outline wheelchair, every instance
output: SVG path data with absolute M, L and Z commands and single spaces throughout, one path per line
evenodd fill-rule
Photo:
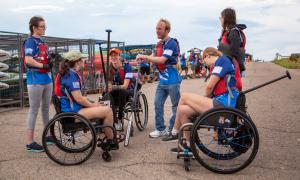
M 103 151 L 102 155 L 102 159 L 107 162 L 111 161 L 112 158 L 110 152 L 112 150 L 116 150 L 119 148 L 119 144 L 123 141 L 125 146 L 128 146 L 130 137 L 133 133 L 133 119 L 135 120 L 137 128 L 142 131 L 146 128 L 148 121 L 148 105 L 146 96 L 139 90 L 137 82 L 135 84 L 134 92 L 131 95 L 123 110 L 122 129 L 116 130 L 115 124 L 112 126 L 103 125 L 102 119 L 95 119 L 89 120 L 77 113 L 71 112 L 61 112 L 61 108 L 60 100 L 57 96 L 53 96 L 52 99 L 56 113 L 56 115 L 52 118 L 44 129 L 42 137 L 42 143 L 48 157 L 55 162 L 61 165 L 78 165 L 88 160 L 95 150 L 96 147 L 100 147 Z M 103 98 L 99 98 L 99 101 L 104 101 L 112 108 L 114 121 L 116 120 L 116 115 L 119 111 L 119 107 L 115 106 L 112 95 L 109 93 L 105 93 Z M 110 128 L 113 132 L 113 141 L 117 143 L 117 147 L 111 147 L 112 144 L 108 141 L 104 133 L 104 128 Z M 53 137 L 54 145 L 46 143 L 46 138 L 49 134 Z M 127 122 L 127 126 L 126 133 L 124 133 L 124 125 L 126 120 Z
M 71 112 L 61 112 L 60 107 L 60 99 L 56 96 L 51 97 L 56 111 L 56 115 L 51 119 L 45 128 L 43 132 L 42 139 L 43 146 L 48 157 L 55 162 L 61 165 L 77 165 L 82 163 L 89 159 L 95 150 L 96 147 L 101 147 L 103 151 L 102 155 L 102 159 L 107 162 L 111 161 L 112 158 L 110 152 L 112 150 L 118 150 L 118 144 L 116 147 L 112 147 L 104 133 L 104 128 L 108 128 L 112 129 L 114 138 L 112 140 L 118 143 L 123 140 L 118 137 L 114 127 L 103 125 L 102 119 L 95 119 L 89 120 L 77 113 Z M 47 144 L 46 138 L 50 134 L 53 138 L 53 144 Z
M 291 80 L 291 76 L 287 70 L 286 75 L 239 93 L 237 101 L 236 108 L 223 107 L 219 108 L 214 108 L 202 114 L 190 117 L 191 123 L 183 124 L 180 128 L 178 136 L 178 149 L 182 149 L 177 154 L 177 159 L 183 159 L 184 163 L 184 167 L 186 171 L 191 171 L 191 160 L 194 159 L 207 169 L 213 172 L 223 174 L 230 174 L 238 172 L 245 168 L 254 160 L 259 148 L 259 135 L 256 127 L 249 114 L 247 113 L 246 98 L 245 94 L 272 83 L 287 77 Z M 189 137 L 190 146 L 188 146 L 188 139 L 185 137 Z
M 146 127 L 148 123 L 148 104 L 147 99 L 145 94 L 141 91 L 142 85 L 140 82 L 140 68 L 138 65 L 138 70 L 133 75 L 132 81 L 133 85 L 133 91 L 132 91 L 128 94 L 128 98 L 123 108 L 122 114 L 121 127 L 122 128 L 116 128 L 118 133 L 119 134 L 124 137 L 124 145 L 126 148 L 129 144 L 130 137 L 134 136 L 133 135 L 134 128 L 133 127 L 133 119 L 134 119 L 136 126 L 139 131 L 143 131 Z M 114 99 L 111 93 L 105 93 L 103 97 L 98 99 L 100 100 L 98 101 L 109 101 L 114 115 L 114 122 L 118 122 L 116 115 L 119 114 L 120 109 L 121 109 L 114 100 Z
M 147 99 L 145 94 L 139 90 L 141 88 L 135 88 L 134 92 L 130 93 L 129 92 L 128 100 L 123 108 L 122 113 L 122 118 L 120 124 L 121 122 L 121 128 L 114 127 L 119 135 L 123 137 L 124 137 L 124 145 L 126 148 L 129 144 L 130 137 L 132 137 L 134 132 L 133 123 L 134 120 L 136 125 L 136 126 L 139 131 L 143 131 L 146 127 L 148 123 L 148 104 Z M 117 122 L 118 122 L 117 117 L 121 108 L 114 102 L 114 99 L 111 93 L 106 93 L 100 101 L 109 101 L 111 107 L 113 111 L 114 117 L 114 122 Z

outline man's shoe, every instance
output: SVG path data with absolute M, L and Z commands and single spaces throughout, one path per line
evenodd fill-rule
M 178 134 L 174 135 L 171 133 L 169 135 L 163 138 L 162 137 L 162 141 L 169 142 L 177 141 L 178 139 Z
M 168 135 L 169 133 L 168 129 L 166 129 L 162 131 L 156 130 L 155 130 L 149 134 L 149 137 L 152 138 L 156 138 Z

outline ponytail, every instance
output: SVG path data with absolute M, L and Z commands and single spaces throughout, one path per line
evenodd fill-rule
M 66 59 L 62 61 L 59 66 L 59 72 L 62 76 L 63 75 L 69 71 L 69 69 L 74 67 L 77 61 L 69 61 Z

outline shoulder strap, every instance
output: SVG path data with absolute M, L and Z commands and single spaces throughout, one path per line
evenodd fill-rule
M 246 37 L 243 31 L 237 27 L 233 27 L 235 28 L 232 28 L 229 32 L 227 36 L 227 41 L 230 42 L 229 39 L 229 34 L 230 34 L 232 30 L 236 30 L 238 33 L 241 40 L 241 47 L 245 48 L 246 42 Z

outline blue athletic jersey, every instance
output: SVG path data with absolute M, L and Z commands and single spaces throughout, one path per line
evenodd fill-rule
M 229 87 L 236 87 L 236 84 L 237 82 L 235 78 L 235 72 L 236 70 L 234 65 L 230 59 L 226 56 L 221 56 L 215 63 L 212 71 L 212 75 L 215 75 L 221 78 L 225 77 L 227 75 L 232 75 L 229 82 Z M 216 96 L 213 98 L 219 101 L 219 102 L 225 106 L 229 105 L 228 104 L 228 96 L 230 96 L 228 92 L 218 96 Z M 233 99 L 231 99 L 230 107 L 235 107 L 237 98 L 239 94 L 239 93 L 235 88 L 233 91 Z
M 52 83 L 52 79 L 51 74 L 50 72 L 46 73 L 42 73 L 37 70 L 32 70 L 29 68 L 27 68 L 27 73 L 26 71 L 27 77 L 27 84 L 30 85 L 38 84 L 43 85 L 47 84 Z M 39 38 L 35 38 L 37 37 L 30 36 L 26 41 L 24 45 L 24 48 L 25 56 L 30 56 L 34 58 L 39 52 L 38 43 L 44 42 Z
M 177 70 L 177 69 L 172 66 L 177 64 L 177 59 L 179 54 L 179 50 L 177 42 L 174 39 L 170 38 L 171 39 L 167 40 L 163 47 L 163 57 L 167 58 L 167 59 L 166 63 L 165 61 L 166 69 L 162 71 L 160 71 L 160 79 L 159 84 L 162 85 L 170 85 L 177 84 L 181 83 L 182 79 Z
M 128 63 L 130 62 L 125 62 L 124 64 L 124 68 L 125 72 L 131 72 L 132 70 L 132 66 Z
M 181 67 L 186 67 L 186 59 L 187 58 L 183 57 L 181 59 Z
M 60 81 L 61 85 L 61 92 L 64 97 L 62 98 L 61 99 L 61 111 L 64 112 L 77 112 L 83 107 L 73 99 L 73 110 L 72 110 L 70 102 L 70 100 L 67 96 L 66 91 L 65 93 L 65 89 L 71 97 L 72 96 L 71 93 L 73 91 L 79 90 L 81 91 L 82 86 L 81 81 L 79 76 L 74 70 L 70 69 L 64 76 L 62 76 Z
M 144 68 L 149 68 L 150 67 L 150 63 L 143 62 L 139 65 Z

